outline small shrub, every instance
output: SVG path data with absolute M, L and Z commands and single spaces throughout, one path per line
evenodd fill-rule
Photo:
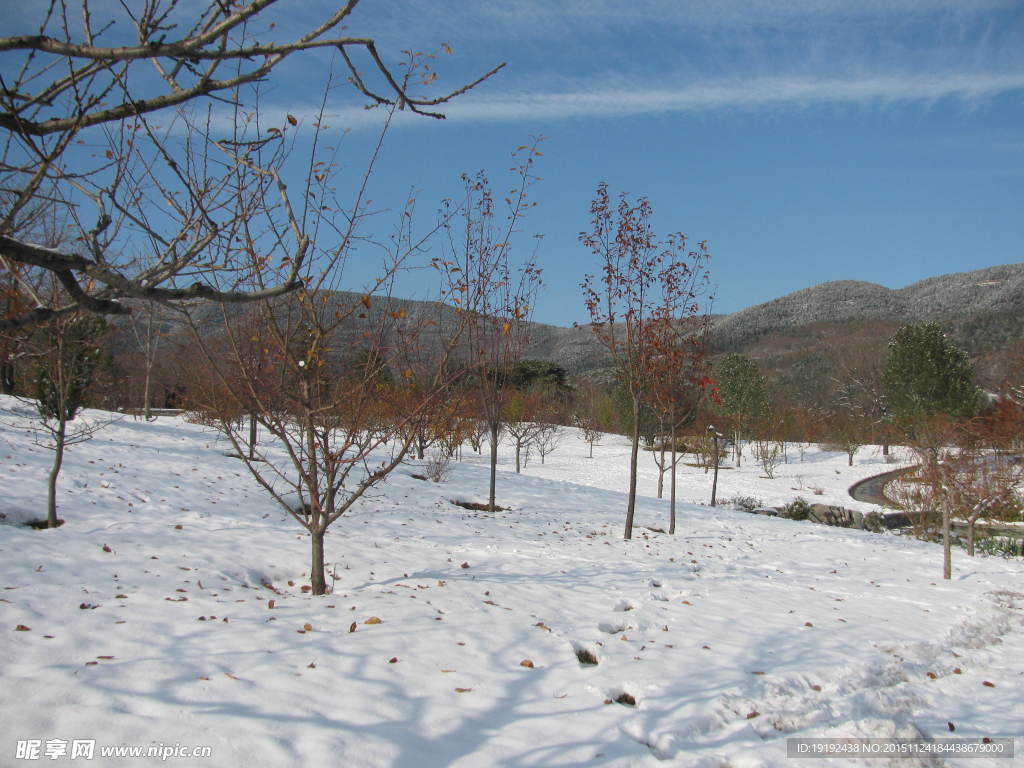
M 983 553 L 994 556 L 1000 556 L 1006 558 L 1024 556 L 1024 543 L 1015 539 L 1006 537 L 991 537 L 978 540 L 976 543 L 976 548 Z
M 757 498 L 748 496 L 736 496 L 732 498 L 725 500 L 725 503 L 731 506 L 738 511 L 752 512 L 754 510 L 763 506 L 763 501 Z
M 760 464 L 768 479 L 773 479 L 775 470 L 783 457 L 783 447 L 780 442 L 768 440 L 758 440 L 753 447 L 753 454 L 755 458 Z
M 784 507 L 784 511 L 783 516 L 789 519 L 796 520 L 807 520 L 810 513 L 810 504 L 800 496 L 792 502 Z
M 453 468 L 450 465 L 451 459 L 450 455 L 439 451 L 430 454 L 426 459 L 423 468 L 425 476 L 431 481 L 438 483 L 446 482 L 450 477 Z

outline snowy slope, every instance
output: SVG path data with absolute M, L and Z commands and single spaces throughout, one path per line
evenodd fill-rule
M 300 528 L 275 508 L 212 432 L 178 419 L 116 422 L 67 454 L 60 500 L 61 529 L 40 532 L 10 523 L 43 515 L 49 452 L 32 444 L 26 406 L 2 397 L 0 420 L 0 566 L 0 765 L 28 765 L 15 754 L 18 739 L 95 739 L 99 745 L 210 745 L 210 760 L 169 759 L 165 764 L 235 766 L 349 765 L 364 766 L 616 765 L 793 766 L 785 754 L 787 737 L 1024 736 L 1024 566 L 1019 562 L 955 553 L 953 581 L 942 582 L 940 548 L 912 540 L 682 504 L 676 537 L 646 530 L 666 525 L 667 502 L 653 498 L 653 463 L 645 456 L 635 540 L 621 540 L 627 444 L 607 437 L 591 460 L 571 432 L 543 467 L 533 459 L 522 476 L 501 472 L 498 502 L 512 509 L 493 516 L 456 507 L 450 499 L 483 500 L 487 476 L 481 459 L 468 456 L 445 485 L 414 480 L 415 462 L 400 471 L 327 534 L 327 558 L 336 577 L 334 594 L 316 599 L 303 593 L 309 548 Z M 719 498 L 742 493 L 780 504 L 795 497 L 859 507 L 843 493 L 854 480 L 891 468 L 869 450 L 848 470 L 845 455 L 811 449 L 766 481 L 752 464 L 722 472 Z M 688 503 L 708 498 L 709 478 L 687 466 L 678 495 Z M 1007 766 L 1013 760 L 947 759 L 933 764 Z M 585 667 L 575 655 L 580 648 L 594 652 L 600 664 Z

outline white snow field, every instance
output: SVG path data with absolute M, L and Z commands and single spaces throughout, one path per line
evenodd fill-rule
M 941 580 L 941 548 L 891 534 L 874 534 L 706 507 L 711 477 L 688 465 L 680 477 L 679 529 L 675 537 L 646 528 L 667 526 L 668 502 L 654 498 L 653 461 L 643 455 L 635 538 L 622 541 L 628 448 L 625 439 L 606 437 L 591 460 L 571 429 L 543 467 L 534 459 L 518 477 L 503 453 L 498 502 L 511 509 L 492 516 L 453 506 L 450 499 L 486 500 L 486 467 L 475 455 L 460 463 L 444 485 L 414 479 L 416 461 L 402 468 L 329 531 L 326 545 L 335 591 L 325 598 L 304 594 L 310 547 L 302 529 L 271 502 L 212 431 L 177 418 L 116 422 L 67 454 L 59 498 L 63 528 L 38 531 L 15 523 L 45 516 L 45 480 L 52 454 L 32 442 L 30 406 L 0 397 L 0 650 L 0 766 L 31 765 L 17 742 L 38 741 L 45 764 L 236 766 L 618 766 L 1013 765 L 1014 759 L 943 757 L 910 760 L 787 758 L 789 738 L 1015 738 L 1024 746 L 1024 563 L 954 551 L 954 579 Z M 852 469 L 843 455 L 810 447 L 768 481 L 752 463 L 722 471 L 719 499 L 744 493 L 777 504 L 797 497 L 867 510 L 844 495 L 852 481 L 890 469 L 874 449 L 862 448 Z M 103 745 L 211 747 L 209 758 L 101 758 Z M 74 740 L 96 740 L 94 761 L 59 752 Z M 596 655 L 597 666 L 579 662 L 580 649 Z

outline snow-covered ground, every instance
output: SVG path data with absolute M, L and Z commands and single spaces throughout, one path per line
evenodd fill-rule
M 622 541 L 628 445 L 620 438 L 606 438 L 591 459 L 571 431 L 542 467 L 536 458 L 516 477 L 506 452 L 499 477 L 499 503 L 512 509 L 493 516 L 456 507 L 450 499 L 484 500 L 487 475 L 482 459 L 467 456 L 444 485 L 415 480 L 413 461 L 332 528 L 326 540 L 335 593 L 319 599 L 304 593 L 309 545 L 298 525 L 274 506 L 212 432 L 179 419 L 121 420 L 69 451 L 61 481 L 60 530 L 34 531 L 13 522 L 43 515 L 50 453 L 32 443 L 24 404 L 0 398 L 0 571 L 0 766 L 32 764 L 16 755 L 19 740 L 97 740 L 95 764 L 157 765 L 160 759 L 102 760 L 100 745 L 211 746 L 212 758 L 170 758 L 165 764 L 233 766 L 493 766 L 580 765 L 789 766 L 788 737 L 1018 737 L 1024 735 L 1024 564 L 954 552 L 954 579 L 942 581 L 940 548 L 909 539 L 698 506 L 710 496 L 710 475 L 686 466 L 680 480 L 680 529 L 674 537 L 647 529 L 667 524 L 667 501 L 655 499 L 653 461 L 643 455 L 635 539 Z M 869 448 L 847 469 L 845 455 L 809 448 L 767 481 L 753 462 L 720 473 L 719 499 L 748 494 L 772 505 L 803 498 L 865 510 L 844 493 L 853 481 L 892 468 Z M 932 764 L 1006 766 L 1014 760 L 946 758 Z M 809 759 L 795 765 L 849 765 L 856 761 Z M 581 648 L 597 656 L 597 666 L 580 664 Z M 84 763 L 67 755 L 48 763 Z

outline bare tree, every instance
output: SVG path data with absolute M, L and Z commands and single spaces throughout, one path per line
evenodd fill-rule
M 541 420 L 541 393 L 535 390 L 531 391 L 512 390 L 507 395 L 502 416 L 504 429 L 511 441 L 515 451 L 515 472 L 520 473 L 524 463 L 524 449 L 528 460 L 529 450 L 535 443 L 545 426 Z
M 353 258 L 369 213 L 364 195 L 375 157 L 371 159 L 353 203 L 346 205 L 330 196 L 329 179 L 313 172 L 307 181 L 301 208 L 293 207 L 287 186 L 279 182 L 280 156 L 271 163 L 245 163 L 246 173 L 270 176 L 278 200 L 248 200 L 246 227 L 278 234 L 263 241 L 270 250 L 256 274 L 257 288 L 289 269 L 287 237 L 308 243 L 315 256 L 304 263 L 301 288 L 296 295 L 258 304 L 258 332 L 254 334 L 253 319 L 221 304 L 223 332 L 218 345 L 210 340 L 199 316 L 191 316 L 194 340 L 202 350 L 211 375 L 208 382 L 194 382 L 193 399 L 229 440 L 258 483 L 311 535 L 311 591 L 318 595 L 327 592 L 324 546 L 327 529 L 402 462 L 417 441 L 413 425 L 430 410 L 442 406 L 461 370 L 449 367 L 452 353 L 461 343 L 468 315 L 452 312 L 442 301 L 456 298 L 440 289 L 437 300 L 414 317 L 392 294 L 396 277 L 445 221 L 421 234 L 413 234 L 412 198 L 399 216 L 394 234 L 380 245 L 378 274 L 361 293 L 340 293 L 345 267 Z M 273 440 L 254 447 L 242 416 L 249 413 Z M 243 176 L 236 189 L 250 193 L 261 188 Z M 262 356 L 253 356 L 249 342 L 256 337 L 262 346 Z M 436 264 L 447 286 L 452 283 L 447 267 Z M 316 240 L 306 232 L 321 233 Z
M 57 487 L 66 447 L 89 440 L 106 422 L 75 421 L 85 404 L 87 394 L 101 356 L 101 339 L 106 330 L 106 324 L 101 318 L 77 315 L 66 315 L 49 325 L 38 334 L 37 342 L 39 349 L 34 362 L 34 385 L 35 405 L 40 417 L 39 429 L 46 433 L 49 439 L 43 444 L 55 452 L 48 479 L 47 510 L 47 528 L 56 528 L 60 523 L 57 516 Z
M 537 452 L 541 459 L 541 464 L 544 465 L 546 456 L 554 452 L 561 444 L 564 433 L 562 428 L 559 424 L 551 423 L 541 423 L 535 435 L 533 444 Z
M 28 270 L 45 270 L 60 282 L 62 290 L 50 300 L 0 318 L 0 330 L 23 327 L 78 310 L 109 314 L 128 313 L 124 297 L 169 302 L 205 299 L 220 302 L 246 302 L 299 291 L 311 246 L 308 232 L 293 240 L 275 283 L 254 280 L 260 260 L 243 228 L 248 211 L 241 209 L 235 183 L 240 166 L 253 163 L 259 145 L 279 141 L 298 120 L 289 114 L 279 125 L 261 124 L 254 110 L 251 114 L 261 130 L 244 145 L 227 145 L 213 136 L 214 106 L 226 106 L 229 120 L 243 108 L 243 90 L 268 79 L 284 62 L 317 49 L 336 51 L 354 89 L 371 103 L 441 119 L 435 108 L 480 83 L 503 65 L 445 95 L 421 95 L 416 88 L 433 76 L 409 78 L 384 61 L 372 37 L 341 34 L 354 21 L 358 0 L 350 0 L 288 39 L 275 39 L 290 20 L 280 0 L 201 0 L 145 0 L 120 4 L 55 0 L 39 3 L 39 23 L 26 34 L 0 38 L 0 69 L 5 73 L 0 90 L 0 173 L 6 192 L 0 212 L 0 278 L 29 287 Z M 74 249 L 38 246 L 40 221 L 54 211 L 77 233 Z M 423 73 L 426 59 L 413 53 Z M 205 115 L 185 107 L 209 107 Z
M 493 512 L 496 507 L 497 454 L 510 372 L 521 357 L 527 340 L 529 320 L 541 273 L 532 253 L 529 257 L 516 259 L 512 245 L 527 213 L 535 204 L 529 197 L 531 186 L 538 180 L 533 167 L 539 154 L 539 137 L 530 145 L 519 146 L 515 155 L 516 183 L 508 195 L 500 198 L 504 205 L 504 216 L 499 218 L 499 209 L 486 176 L 480 173 L 473 177 L 463 176 L 465 189 L 464 216 L 459 227 L 449 227 L 449 256 L 442 262 L 452 280 L 448 288 L 457 307 L 470 321 L 466 348 L 477 387 L 480 417 L 487 424 L 490 442 L 489 509 Z
M 576 382 L 572 419 L 573 424 L 579 431 L 579 438 L 588 443 L 588 458 L 593 458 L 593 447 L 611 427 L 614 417 L 614 405 L 608 393 L 586 379 Z

